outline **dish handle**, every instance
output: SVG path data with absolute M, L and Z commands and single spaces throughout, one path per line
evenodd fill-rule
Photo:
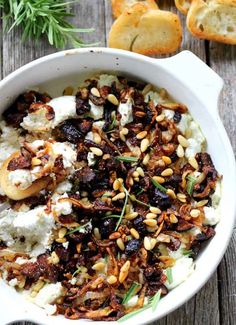
M 197 96 L 205 105 L 209 109 L 213 116 L 217 114 L 218 116 L 218 100 L 224 83 L 221 77 L 216 73 L 200 59 L 196 55 L 191 52 L 186 50 L 181 52 L 174 56 L 168 58 L 162 59 L 154 59 L 156 63 L 160 62 L 163 67 L 171 73 L 174 73 L 177 77 L 183 84 L 187 85 L 190 90 L 197 95 Z

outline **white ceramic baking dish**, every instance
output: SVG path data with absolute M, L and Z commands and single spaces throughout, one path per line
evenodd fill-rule
M 217 107 L 219 95 L 223 86 L 223 81 L 219 76 L 191 52 L 184 51 L 170 58 L 164 59 L 154 59 L 125 51 L 102 48 L 71 50 L 53 54 L 32 62 L 14 72 L 0 82 L 0 94 L 1 112 L 5 109 L 17 95 L 26 90 L 39 85 L 39 89 L 46 90 L 53 96 L 59 95 L 66 86 L 75 84 L 86 76 L 99 72 L 112 72 L 140 79 L 158 86 L 166 88 L 175 99 L 187 105 L 196 121 L 201 125 L 202 130 L 206 137 L 208 145 L 207 149 L 211 155 L 217 169 L 223 176 L 221 207 L 222 213 L 220 222 L 216 227 L 216 235 L 207 245 L 196 261 L 196 268 L 194 272 L 187 280 L 161 300 L 154 314 L 150 309 L 128 320 L 125 324 L 145 324 L 158 319 L 171 312 L 189 299 L 200 289 L 213 273 L 220 261 L 227 247 L 233 229 L 236 209 L 235 190 L 236 180 L 234 155 L 228 138 L 219 116 Z M 61 325 L 78 323 L 83 325 L 89 322 L 85 320 L 75 321 L 67 320 L 61 316 L 47 316 L 43 310 L 27 301 L 12 288 L 0 281 L 0 321 L 1 325 L 14 321 L 29 320 L 39 324 L 50 325 L 54 324 Z M 98 324 L 107 324 L 105 321 Z

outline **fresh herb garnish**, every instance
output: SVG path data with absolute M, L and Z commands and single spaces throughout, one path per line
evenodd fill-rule
M 103 219 L 108 218 L 120 218 L 120 215 L 110 214 L 112 215 L 107 215 L 103 217 Z
M 136 157 L 128 157 L 122 156 L 118 156 L 114 158 L 117 160 L 127 162 L 137 162 L 138 160 L 138 158 Z
M 190 248 L 190 250 L 187 250 L 183 249 L 182 252 L 183 255 L 188 257 L 192 256 L 193 252 Z
M 156 309 L 161 297 L 161 289 L 159 289 L 157 293 L 152 297 L 151 301 L 152 311 L 154 312 Z
M 140 189 L 136 194 L 136 195 L 140 195 L 141 194 L 145 191 L 143 190 L 145 189 L 141 188 Z
M 169 284 L 172 284 L 173 280 L 172 269 L 171 268 L 167 268 L 166 270 L 166 274 L 167 278 Z
M 123 187 L 125 194 L 125 201 L 123 206 L 122 211 L 119 217 L 119 219 L 116 226 L 115 230 L 116 232 L 122 220 L 125 213 L 126 206 L 128 201 L 129 193 L 125 187 L 123 185 Z
M 113 130 L 116 125 L 117 119 L 116 120 L 116 115 L 115 113 L 112 117 L 112 120 L 111 125 L 110 123 L 108 130 L 109 128 L 109 131 L 105 133 L 109 133 L 113 131 L 115 130 Z
M 81 273 L 81 267 L 78 267 L 76 271 L 72 274 L 72 278 L 73 277 L 79 273 L 80 271 Z
M 165 192 L 167 192 L 167 189 L 156 181 L 156 180 L 152 178 L 151 180 L 154 186 L 163 192 L 167 193 Z
M 75 34 L 80 33 L 90 32 L 94 29 L 79 29 L 67 21 L 66 18 L 74 16 L 72 13 L 68 12 L 70 5 L 76 3 L 77 1 L 66 2 L 62 0 L 0 0 L 0 5 L 3 9 L 6 29 L 9 31 L 18 26 L 22 26 L 23 33 L 22 37 L 23 41 L 35 39 L 38 40 L 41 36 L 46 35 L 49 43 L 57 48 L 64 48 L 69 43 L 76 47 L 82 47 L 86 45 Z
M 137 283 L 133 283 L 126 294 L 125 295 L 122 301 L 122 304 L 126 304 L 136 293 L 137 292 L 137 288 L 141 287 L 139 286 L 141 285 Z
M 186 187 L 187 193 L 191 196 L 193 192 L 194 187 L 197 182 L 197 179 L 194 177 L 190 175 L 188 175 L 187 178 L 188 182 L 187 180 L 187 185 Z
M 137 199 L 134 195 L 130 195 L 131 202 L 132 201 L 137 202 L 139 204 L 149 208 L 150 206 L 150 205 L 143 202 Z
M 67 235 L 77 232 L 81 232 L 81 230 L 84 231 L 87 226 L 91 225 L 91 221 L 87 222 L 86 224 L 79 226 L 74 229 L 67 232 Z

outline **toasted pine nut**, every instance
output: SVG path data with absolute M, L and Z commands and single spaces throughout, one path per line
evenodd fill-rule
M 178 139 L 179 144 L 183 147 L 188 147 L 189 144 L 187 139 L 183 136 L 182 135 L 178 135 L 177 139 Z
M 199 166 L 198 167 L 198 163 L 196 159 L 194 158 L 196 157 L 190 157 L 188 160 L 188 162 L 193 168 L 197 170 Z
M 36 293 L 40 291 L 43 287 L 45 283 L 43 282 L 45 281 L 40 280 L 39 279 L 33 287 L 33 291 L 37 292 Z
M 101 96 L 97 88 L 93 87 L 91 90 L 91 94 L 95 96 L 96 97 L 101 97 Z
M 119 282 L 122 283 L 124 282 L 128 275 L 129 270 L 130 266 L 130 261 L 126 261 L 124 265 L 121 267 L 119 277 Z
M 136 170 L 141 177 L 144 177 L 145 175 L 143 169 L 140 167 L 139 166 Z
M 163 177 L 157 176 L 153 176 L 153 179 L 159 183 L 161 184 L 165 182 L 165 179 Z
M 122 178 L 118 178 L 118 182 L 119 181 L 121 185 L 122 183 L 123 185 L 124 181 Z
M 170 168 L 166 168 L 168 169 L 163 170 L 161 174 L 161 176 L 169 176 L 173 175 L 173 170 Z
M 60 260 L 58 256 L 54 250 L 51 254 L 50 261 L 51 259 L 52 264 L 58 264 Z
M 167 189 L 167 192 L 166 192 L 171 198 L 175 199 L 176 197 L 176 196 L 175 192 L 171 189 Z
M 127 135 L 129 133 L 129 129 L 124 127 L 123 127 L 121 131 L 123 135 Z
M 142 165 L 147 165 L 150 159 L 150 155 L 148 154 L 146 154 L 143 159 L 142 163 L 144 164 Z
M 146 137 L 147 133 L 147 131 L 142 131 L 140 132 L 136 135 L 137 139 L 141 140 L 142 139 Z
M 122 132 L 121 130 L 119 133 L 119 135 L 121 140 L 125 142 L 126 140 L 125 136 Z
M 172 163 L 172 161 L 170 157 L 166 156 L 162 156 L 162 159 L 165 163 L 166 164 L 168 165 Z
M 161 234 L 160 233 L 156 239 L 158 240 L 156 241 L 168 243 L 170 242 L 170 236 L 162 233 Z
M 18 283 L 18 287 L 21 289 L 23 289 L 25 285 L 26 281 L 26 278 L 24 278 Z
M 94 231 L 94 235 L 96 239 L 100 240 L 101 239 L 101 235 L 99 229 L 100 228 L 95 227 L 93 233 Z
M 198 201 L 196 204 L 196 207 L 201 207 L 207 204 L 208 202 L 208 200 L 200 200 L 202 201 Z
M 111 285 L 116 283 L 117 281 L 117 277 L 113 275 L 111 275 L 107 277 L 107 282 Z
M 109 94 L 108 93 L 107 100 L 113 104 L 113 105 L 118 106 L 119 104 L 119 102 L 115 95 L 111 94 Z
M 151 238 L 150 240 L 151 248 L 152 250 L 154 248 L 157 242 L 155 238 Z
M 111 157 L 110 154 L 104 154 L 103 156 L 103 160 L 111 159 L 109 158 Z
M 144 223 L 148 226 L 153 227 L 157 225 L 157 220 L 153 219 L 146 219 L 142 221 L 144 222 L 142 223 Z
M 151 206 L 150 209 L 151 212 L 155 214 L 161 214 L 161 210 L 159 208 Z
M 197 178 L 196 184 L 197 183 L 198 184 L 202 183 L 205 179 L 206 178 L 206 174 L 202 172 Z
M 147 219 L 153 219 L 157 218 L 157 214 L 155 213 L 149 212 L 151 213 L 147 213 L 146 218 Z
M 103 151 L 101 149 L 94 147 L 90 147 L 90 151 L 92 152 L 97 156 L 102 156 L 103 155 Z
M 165 115 L 163 113 L 161 114 L 156 117 L 156 121 L 159 122 L 163 121 L 165 119 Z
M 103 271 L 105 267 L 105 264 L 103 262 L 99 262 L 95 264 L 92 266 L 92 268 L 93 270 L 98 271 Z
M 178 221 L 177 217 L 172 213 L 171 215 L 170 213 L 170 222 L 173 223 L 177 223 Z
M 125 246 L 123 240 L 120 238 L 119 237 L 116 241 L 117 245 L 120 249 L 120 250 L 124 251 L 125 250 Z
M 144 238 L 144 248 L 147 250 L 151 250 L 151 245 L 150 238 L 146 236 Z
M 112 233 L 109 237 L 110 240 L 112 240 L 120 238 L 121 236 L 120 232 L 117 231 L 117 232 Z
M 184 157 L 184 151 L 183 147 L 179 144 L 176 151 L 177 156 L 180 158 Z
M 113 189 L 116 191 L 120 188 L 121 184 L 119 180 L 117 179 L 116 179 L 113 184 Z
M 116 201 L 120 199 L 124 199 L 125 198 L 125 194 L 126 193 L 122 192 L 120 193 L 119 193 L 111 199 L 113 200 L 111 201 Z
M 133 228 L 131 228 L 130 231 L 131 235 L 136 239 L 139 239 L 140 237 L 140 236 L 137 230 Z
M 198 209 L 195 209 L 191 210 L 190 214 L 192 218 L 196 218 L 200 215 L 200 211 Z
M 37 295 L 39 293 L 33 290 L 30 294 L 31 299 L 32 298 L 35 298 Z
M 61 228 L 58 232 L 58 236 L 59 238 L 63 238 L 66 234 L 67 233 L 67 229 L 65 228 Z
M 55 241 L 59 243 L 65 243 L 67 240 L 65 237 L 63 238 L 57 238 Z
M 186 201 L 186 195 L 182 193 L 178 193 L 177 196 L 178 200 L 183 203 L 187 202 Z
M 93 134 L 94 141 L 96 144 L 100 144 L 101 142 L 101 136 L 96 132 L 94 133 Z
M 138 177 L 136 177 L 135 176 L 134 181 L 139 182 L 140 181 Z
M 133 186 L 134 182 L 132 177 L 130 177 L 129 181 L 129 185 L 132 186 Z
M 36 166 L 41 165 L 42 161 L 39 159 L 35 157 L 33 157 L 31 161 L 31 165 L 34 166 Z
M 132 220 L 136 218 L 138 215 L 138 213 L 136 212 L 132 212 L 127 214 L 123 217 L 128 220 Z
M 144 138 L 141 142 L 140 146 L 141 152 L 144 152 L 148 149 L 149 145 L 150 144 L 148 139 L 146 138 Z
M 139 178 L 139 173 L 136 171 L 134 171 L 132 175 L 132 176 L 137 178 L 138 176 Z

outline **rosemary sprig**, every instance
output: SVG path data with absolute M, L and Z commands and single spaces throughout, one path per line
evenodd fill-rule
M 124 297 L 122 301 L 122 304 L 125 304 L 136 294 L 137 290 L 140 286 L 141 285 L 137 283 L 133 283 Z
M 120 218 L 120 215 L 117 215 L 113 214 L 111 215 L 107 215 L 103 217 L 103 219 L 108 218 Z
M 118 228 L 122 220 L 125 213 L 126 206 L 128 201 L 129 193 L 125 187 L 123 185 L 123 187 L 125 194 L 125 201 L 123 206 L 122 211 L 120 215 L 119 219 L 116 225 L 115 231 L 117 231 Z
M 161 289 L 159 290 L 158 291 L 152 298 L 151 301 L 152 311 L 154 312 L 156 309 L 161 297 Z
M 68 231 L 67 234 L 67 235 L 72 234 L 76 232 L 81 232 L 82 229 L 82 233 L 84 231 L 87 226 L 91 225 L 91 221 L 90 221 L 85 224 L 77 227 L 72 230 Z
M 171 268 L 167 268 L 166 270 L 166 274 L 167 278 L 169 284 L 172 284 L 173 280 L 172 269 Z
M 130 197 L 131 201 L 135 202 L 139 204 L 149 208 L 150 206 L 150 205 L 143 202 L 139 200 L 134 196 L 136 195 L 130 195 Z
M 187 192 L 190 196 L 192 196 L 193 190 L 195 185 L 197 181 L 198 180 L 194 177 L 190 175 L 188 175 L 187 178 L 188 181 L 187 182 L 186 188 Z
M 193 251 L 191 249 L 189 250 L 184 249 L 183 248 L 182 253 L 184 256 L 189 257 L 193 255 Z
M 127 162 L 137 162 L 138 160 L 138 158 L 136 157 L 128 157 L 122 156 L 118 156 L 116 157 L 115 158 L 115 159 L 120 161 Z
M 76 47 L 82 47 L 86 45 L 75 35 L 79 33 L 93 32 L 93 29 L 81 29 L 77 28 L 65 19 L 74 15 L 70 11 L 70 5 L 76 3 L 77 0 L 66 2 L 62 0 L 0 0 L 0 5 L 3 9 L 4 14 L 3 18 L 5 23 L 5 29 L 9 31 L 20 25 L 23 31 L 22 38 L 23 42 L 28 39 L 30 40 L 34 39 L 38 40 L 41 36 L 46 35 L 49 43 L 57 48 L 64 48 L 69 43 Z
M 72 274 L 72 278 L 73 277 L 79 273 L 80 271 L 81 273 L 81 267 L 78 267 L 76 271 Z
M 167 193 L 165 192 L 167 192 L 167 189 L 156 181 L 155 179 L 151 178 L 151 180 L 154 186 L 163 192 Z

